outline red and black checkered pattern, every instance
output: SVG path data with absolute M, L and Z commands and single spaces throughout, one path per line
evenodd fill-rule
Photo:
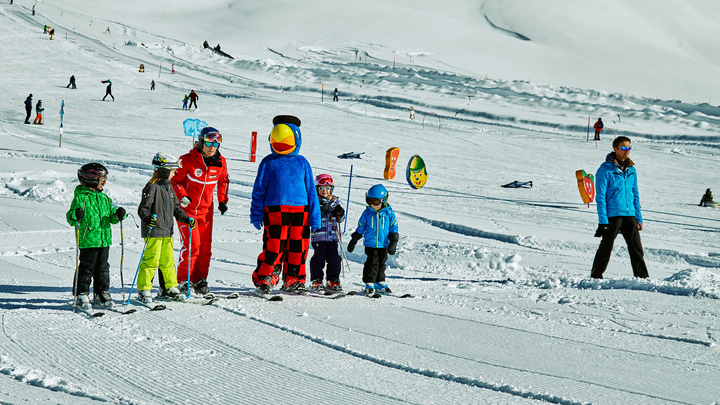
M 263 284 L 276 285 L 279 280 L 279 273 L 284 272 L 283 277 L 286 283 L 292 284 L 296 281 L 305 282 L 306 276 L 305 264 L 310 241 L 309 214 L 308 206 L 266 206 L 264 212 L 263 251 L 258 257 L 258 266 L 253 273 L 253 281 L 255 285 Z

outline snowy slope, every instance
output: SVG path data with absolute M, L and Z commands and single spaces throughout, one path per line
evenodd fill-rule
M 439 8 L 432 2 L 307 2 L 186 1 L 122 2 L 40 1 L 32 18 L 32 3 L 22 0 L 0 6 L 2 33 L 0 128 L 0 295 L 0 403 L 316 403 L 321 402 L 526 404 L 537 403 L 580 404 L 708 404 L 720 402 L 718 302 L 720 295 L 720 210 L 696 206 L 706 187 L 717 189 L 718 108 L 709 103 L 717 52 L 714 2 L 567 2 L 483 2 Z M 209 285 L 214 292 L 240 292 L 242 297 L 208 306 L 169 303 L 169 310 L 89 319 L 68 308 L 76 255 L 73 231 L 64 220 L 80 164 L 99 160 L 111 170 L 106 194 L 134 213 L 155 152 L 186 153 L 192 142 L 181 133 L 185 118 L 203 119 L 223 132 L 231 182 L 228 214 L 216 217 Z M 401 243 L 387 270 L 390 287 L 415 298 L 339 298 L 288 297 L 281 303 L 264 302 L 248 295 L 263 236 L 249 224 L 250 193 L 258 164 L 248 160 L 250 131 L 259 132 L 259 156 L 269 153 L 265 137 L 276 114 L 294 114 L 303 120 L 303 153 L 317 172 L 332 174 L 349 215 L 346 240 L 364 206 L 362 193 L 375 183 L 385 184 L 400 222 Z M 633 280 L 623 240 L 618 240 L 605 280 L 589 280 L 589 268 L 599 241 L 592 237 L 598 222 L 594 207 L 580 203 L 574 170 L 594 172 L 610 149 L 611 133 L 598 142 L 586 142 L 587 119 L 600 116 L 615 133 L 633 137 L 632 157 L 638 167 L 645 226 L 642 236 L 651 279 Z M 118 303 L 128 294 L 143 244 L 132 218 L 115 232 L 111 256 L 111 290 Z M 382 180 L 385 150 L 398 146 L 401 166 L 416 153 L 428 164 L 429 182 L 420 191 L 409 188 L 401 172 L 394 181 Z M 22 101 L 30 92 L 46 106 L 45 126 L 22 125 Z M 360 249 L 350 254 L 343 281 L 345 289 L 360 289 L 363 255 Z M 193 87 L 200 95 L 197 111 L 181 111 L 181 99 Z M 199 47 L 204 39 L 236 57 L 230 60 Z M 498 186 L 516 180 L 533 182 L 533 189 L 506 189 Z M 58 140 L 59 105 L 66 100 L 62 147 Z M 112 79 L 115 101 L 101 102 L 107 78 Z M 365 151 L 361 160 L 337 160 L 336 154 Z M 43 23 L 56 28 L 55 41 L 42 34 Z M 79 82 L 77 91 L 64 87 L 73 73 Z M 346 202 L 351 163 L 354 169 L 349 206 Z M 340 90 L 340 103 L 329 102 L 334 87 Z M 417 111 L 417 121 L 407 120 L 411 104 Z

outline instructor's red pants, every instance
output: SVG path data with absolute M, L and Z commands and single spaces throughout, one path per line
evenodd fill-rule
M 190 281 L 195 284 L 201 279 L 207 279 L 209 270 L 210 259 L 211 260 L 213 217 L 213 211 L 210 210 L 204 213 L 194 216 L 196 226 L 194 227 L 190 239 L 190 230 L 188 224 L 177 222 L 179 231 L 181 236 L 182 246 L 179 261 L 177 268 L 177 279 L 179 283 L 188 280 L 188 254 L 190 251 Z M 191 238 L 192 246 L 188 245 Z

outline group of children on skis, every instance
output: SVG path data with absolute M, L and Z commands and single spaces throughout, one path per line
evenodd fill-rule
M 271 151 L 260 163 L 252 194 L 250 221 L 257 230 L 263 229 L 263 246 L 252 279 L 258 293 L 267 294 L 278 284 L 282 273 L 282 291 L 307 293 L 305 264 L 311 241 L 314 251 L 310 264 L 310 290 L 317 293 L 343 291 L 340 281 L 341 265 L 339 224 L 345 219 L 345 212 L 338 197 L 333 195 L 334 181 L 328 173 L 314 176 L 307 160 L 299 154 L 301 143 L 300 120 L 292 116 L 276 116 L 273 121 L 274 126 L 269 138 Z M 227 171 L 225 163 L 218 150 L 222 139 L 218 131 L 208 126 L 201 132 L 196 149 L 178 159 L 163 153 L 156 154 L 152 162 L 154 169 L 152 177 L 143 190 L 137 213 L 142 222 L 141 235 L 145 241 L 137 276 L 138 300 L 152 302 L 151 292 L 155 270 L 159 270 L 159 297 L 176 298 L 194 292 L 207 293 L 207 268 L 198 270 L 194 266 L 197 259 L 209 266 L 212 220 L 212 192 L 218 183 L 219 210 L 223 215 L 227 209 Z M 103 307 L 113 307 L 113 302 L 109 290 L 109 248 L 111 244 L 111 224 L 116 224 L 128 217 L 124 208 L 113 208 L 112 200 L 102 191 L 108 176 L 107 168 L 98 163 L 88 163 L 78 170 L 79 184 L 66 217 L 69 224 L 75 227 L 79 258 L 73 289 L 77 305 L 90 310 L 89 289 L 92 281 L 94 303 Z M 352 252 L 359 240 L 363 238 L 367 259 L 363 269 L 364 292 L 368 295 L 391 292 L 385 280 L 386 259 L 395 253 L 399 238 L 397 219 L 387 200 L 389 195 L 384 186 L 377 184 L 366 192 L 366 206 L 346 250 Z M 181 184 L 170 180 L 182 169 L 181 180 L 189 176 L 203 176 L 211 191 L 200 197 L 211 212 L 202 214 L 197 209 L 199 201 L 191 207 L 192 200 Z M 173 220 L 178 222 L 183 243 L 180 272 L 176 269 L 173 251 Z M 178 283 L 180 273 L 189 280 L 194 277 L 197 281 Z M 185 161 L 199 167 L 181 169 Z M 204 169 L 191 160 L 196 154 Z M 199 240 L 189 241 L 194 233 Z M 207 229 L 199 234 L 196 227 Z M 200 253 L 203 242 L 207 247 Z M 187 263 L 187 271 L 181 266 Z

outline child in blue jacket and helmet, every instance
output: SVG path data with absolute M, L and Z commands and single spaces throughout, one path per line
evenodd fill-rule
M 361 216 L 356 231 L 352 234 L 352 238 L 347 247 L 348 252 L 352 252 L 360 239 L 364 238 L 365 253 L 367 257 L 363 270 L 363 279 L 366 295 L 371 296 L 377 292 L 387 294 L 392 293 L 385 280 L 385 271 L 388 254 L 393 255 L 395 254 L 399 237 L 397 219 L 391 207 L 387 202 L 389 194 L 385 187 L 379 184 L 370 188 L 366 194 L 366 202 L 368 206 Z

